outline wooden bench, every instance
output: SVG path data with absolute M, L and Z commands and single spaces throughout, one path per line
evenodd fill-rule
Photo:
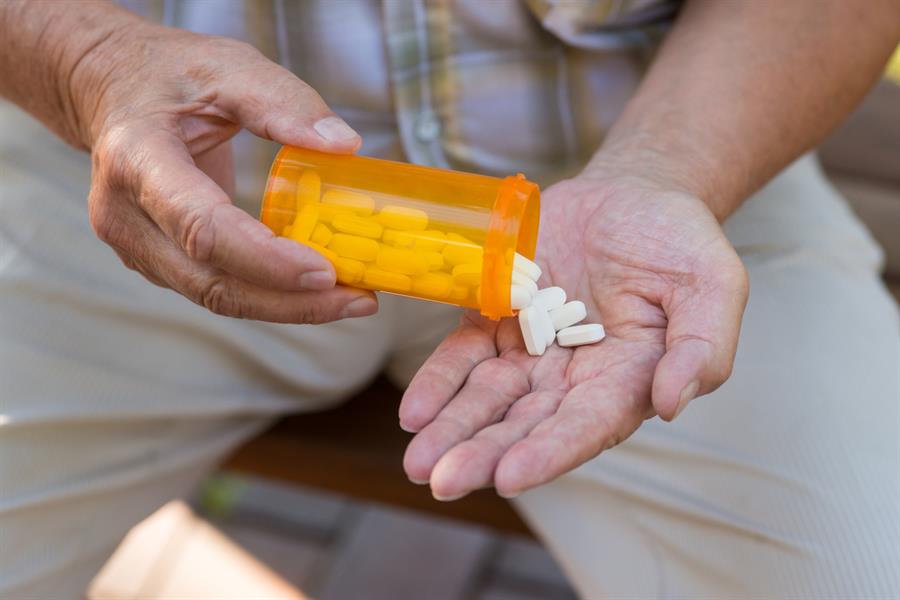
M 321 489 L 368 501 L 374 501 L 463 520 L 509 532 L 531 535 L 530 531 L 508 502 L 490 490 L 481 490 L 455 502 L 439 502 L 433 499 L 428 487 L 411 484 L 403 472 L 401 461 L 407 444 L 412 436 L 399 428 L 397 415 L 401 392 L 382 376 L 368 388 L 343 405 L 331 411 L 287 417 L 237 451 L 223 467 L 230 470 Z

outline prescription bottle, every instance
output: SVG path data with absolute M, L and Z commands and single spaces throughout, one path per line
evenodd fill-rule
M 276 234 L 312 247 L 331 261 L 341 284 L 477 309 L 489 319 L 511 316 L 510 295 L 514 256 L 517 252 L 530 259 L 534 258 L 539 222 L 539 187 L 521 175 L 499 178 L 350 155 L 336 155 L 287 146 L 281 149 L 271 167 L 259 219 Z

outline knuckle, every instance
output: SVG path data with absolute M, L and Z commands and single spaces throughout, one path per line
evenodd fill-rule
M 180 220 L 178 239 L 180 244 L 186 253 L 191 259 L 202 262 L 207 262 L 212 258 L 215 245 L 215 229 L 212 217 L 212 211 L 202 208 L 196 208 L 187 211 Z
M 231 284 L 226 276 L 214 275 L 205 280 L 200 286 L 196 298 L 196 302 L 208 310 L 219 315 L 237 318 L 245 318 L 251 313 L 244 294 L 238 287 Z

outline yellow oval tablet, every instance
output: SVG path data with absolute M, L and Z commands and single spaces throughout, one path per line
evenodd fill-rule
M 327 258 L 333 265 L 338 258 L 338 255 L 333 251 L 329 249 L 317 244 L 313 242 L 306 242 L 305 245 L 306 245 L 322 255 Z
M 450 295 L 450 299 L 457 302 L 465 300 L 469 296 L 470 288 L 463 286 L 454 285 L 451 290 Z
M 327 246 L 330 241 L 333 234 L 331 230 L 325 225 L 321 223 L 317 223 L 314 228 L 310 237 L 310 240 L 323 246 Z
M 346 190 L 332 188 L 326 191 L 322 197 L 322 203 L 326 204 L 339 206 L 350 209 L 359 216 L 371 216 L 374 210 L 374 201 L 372 197 L 362 193 Z
M 367 268 L 363 278 L 363 283 L 376 289 L 387 291 L 393 291 L 406 293 L 410 291 L 411 287 L 411 280 L 409 276 L 376 268 Z
M 428 265 L 424 257 L 415 251 L 396 248 L 386 246 L 382 246 L 376 258 L 376 264 L 380 269 L 410 275 L 419 275 L 428 272 Z
M 317 172 L 310 170 L 306 170 L 300 176 L 297 181 L 297 187 L 296 204 L 298 213 L 306 204 L 319 204 L 321 193 L 321 180 Z
M 428 273 L 412 279 L 412 291 L 417 294 L 431 298 L 442 300 L 447 298 L 450 294 L 453 287 L 452 279 L 450 275 L 443 273 Z
M 482 277 L 482 268 L 481 263 L 466 263 L 455 266 L 452 271 L 453 279 L 454 284 L 471 287 L 479 285 Z
M 382 235 L 382 239 L 385 243 L 398 248 L 411 248 L 415 241 L 414 235 L 410 232 L 391 229 L 385 229 Z
M 297 214 L 291 226 L 290 239 L 299 242 L 304 243 L 309 240 L 311 234 L 318 220 L 318 207 L 314 204 L 309 204 L 302 207 Z
M 339 233 L 335 233 L 328 245 L 328 248 L 335 252 L 340 256 L 366 262 L 374 261 L 380 249 L 380 244 L 374 240 L 368 238 Z
M 343 233 L 376 239 L 380 238 L 383 230 L 382 226 L 373 220 L 362 217 L 341 214 L 334 217 L 331 224 L 334 229 Z
M 361 282 L 366 269 L 365 264 L 362 262 L 348 258 L 338 257 L 334 262 L 337 278 L 342 283 L 351 285 Z
M 396 205 L 386 205 L 379 213 L 377 217 L 380 223 L 385 227 L 400 230 L 411 230 L 420 231 L 426 229 L 428 222 L 428 216 L 426 212 L 422 210 L 414 208 Z
M 469 263 L 476 263 L 481 264 L 483 260 L 483 251 L 481 247 L 473 244 L 471 242 L 451 241 L 448 236 L 448 240 L 443 250 L 442 254 L 446 262 L 454 266 Z
M 440 252 L 434 251 L 422 251 L 418 253 L 425 259 L 430 271 L 440 270 L 444 268 L 445 264 L 443 256 Z
M 437 251 L 441 251 L 445 245 L 447 237 L 442 231 L 436 230 L 428 230 L 420 232 L 413 233 L 415 239 L 414 248 L 418 250 Z

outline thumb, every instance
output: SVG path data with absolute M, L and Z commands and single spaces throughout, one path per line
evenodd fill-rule
M 260 56 L 260 64 L 248 69 L 242 69 L 239 75 L 227 74 L 222 77 L 216 104 L 242 126 L 258 136 L 285 145 L 291 145 L 333 153 L 353 153 L 361 147 L 362 140 L 358 133 L 332 111 L 318 93 L 310 86 L 282 67 Z
M 668 319 L 665 353 L 656 366 L 652 387 L 652 403 L 657 414 L 667 421 L 675 418 L 694 397 L 714 391 L 730 376 L 736 351 L 742 317 L 747 298 L 748 288 L 746 273 L 738 257 L 734 255 L 731 267 L 722 269 L 720 264 L 714 271 L 715 275 L 707 278 L 703 286 L 688 286 L 678 289 L 664 305 Z

